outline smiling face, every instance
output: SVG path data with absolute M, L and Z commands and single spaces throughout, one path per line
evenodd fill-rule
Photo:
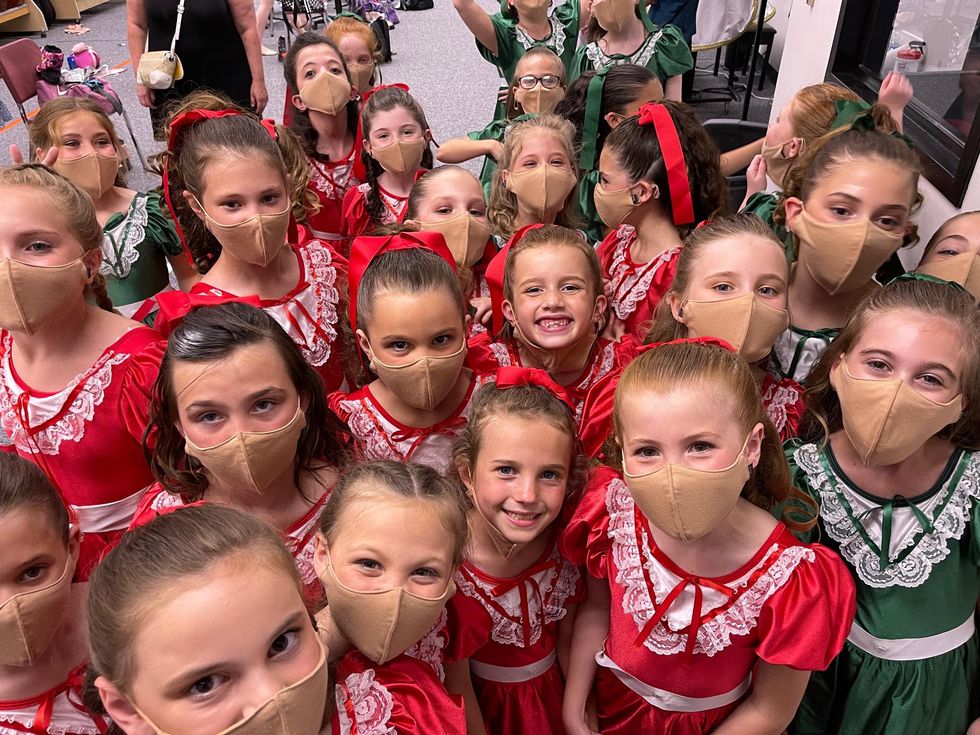
M 429 130 L 424 130 L 414 116 L 408 109 L 399 106 L 391 110 L 376 112 L 371 119 L 370 132 L 364 142 L 365 151 L 369 154 L 375 149 L 384 148 L 396 142 L 408 143 L 417 141 L 424 137 L 428 139 L 430 134 Z
M 447 290 L 436 288 L 416 293 L 382 291 L 375 295 L 373 312 L 366 331 L 357 330 L 358 343 L 365 354 L 374 355 L 383 363 L 390 365 L 408 364 L 427 356 L 444 356 L 453 354 L 460 350 L 465 339 L 465 321 L 461 306 Z
M 483 223 L 488 225 L 487 208 L 482 188 L 478 179 L 469 172 L 463 169 L 446 171 L 433 178 L 425 187 L 424 196 L 414 202 L 414 219 L 420 222 L 438 222 L 452 219 L 464 213 L 468 213 Z

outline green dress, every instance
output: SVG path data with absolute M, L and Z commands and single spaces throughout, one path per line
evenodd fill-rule
M 804 384 L 815 363 L 839 333 L 839 329 L 830 328 L 810 331 L 791 325 L 777 337 L 773 350 L 773 364 L 781 377 L 793 379 L 799 383 Z
M 669 78 L 683 74 L 693 68 L 693 56 L 680 31 L 674 25 L 667 25 L 661 28 L 653 27 L 641 45 L 632 54 L 617 54 L 607 55 L 601 50 L 598 40 L 577 48 L 569 73 L 571 82 L 586 71 L 600 69 L 607 66 L 630 63 L 646 67 L 660 79 L 664 86 Z
M 793 234 L 783 225 L 773 222 L 773 214 L 779 205 L 779 199 L 776 194 L 769 192 L 758 192 L 750 196 L 745 206 L 741 209 L 740 213 L 754 214 L 762 220 L 772 230 L 774 234 L 784 245 L 785 252 L 788 262 L 792 263 L 795 259 L 795 246 Z
M 152 325 L 156 312 L 155 303 L 143 304 L 171 285 L 166 256 L 178 256 L 183 252 L 173 222 L 165 212 L 159 194 L 151 193 L 136 193 L 127 212 L 114 213 L 104 225 L 103 256 L 100 272 L 107 280 L 107 292 L 116 310 L 123 315 Z
M 843 473 L 830 448 L 793 440 L 786 444 L 786 453 L 795 477 L 795 484 L 819 505 L 821 542 L 837 550 L 851 571 L 857 585 L 857 614 L 845 648 L 827 671 L 813 674 L 791 732 L 801 735 L 832 733 L 842 735 L 962 735 L 980 707 L 978 643 L 974 620 L 980 587 L 980 453 L 956 450 L 933 488 L 916 497 L 883 500 L 861 490 Z M 926 642 L 920 639 L 943 636 Z
M 473 140 L 493 140 L 502 143 L 506 132 L 513 124 L 531 119 L 537 116 L 529 114 L 523 114 L 511 119 L 495 119 L 483 129 L 469 133 L 467 137 Z M 480 175 L 480 180 L 486 197 L 488 201 L 492 184 L 493 175 L 497 167 L 497 162 L 489 156 L 485 156 Z

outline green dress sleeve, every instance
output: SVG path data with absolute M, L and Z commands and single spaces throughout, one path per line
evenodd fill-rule
M 583 173 L 580 179 L 578 187 L 578 193 L 580 208 L 586 224 L 585 232 L 590 240 L 597 241 L 602 241 L 603 224 L 594 203 L 594 191 L 599 179 L 599 170 L 594 170 Z
M 467 137 L 472 140 L 494 140 L 502 143 L 504 134 L 509 124 L 507 120 L 492 120 L 486 127 L 481 130 L 473 131 L 467 134 Z
M 692 53 L 678 28 L 672 24 L 668 24 L 655 32 L 662 34 L 656 41 L 655 53 L 652 58 L 653 63 L 647 66 L 664 82 L 671 77 L 683 74 L 693 68 L 694 64 Z
M 570 78 L 570 69 L 576 54 L 578 38 L 580 27 L 580 5 L 579 0 L 566 0 L 563 4 L 556 7 L 553 14 L 560 24 L 564 32 L 563 44 L 559 54 L 557 40 L 553 38 L 549 44 L 558 54 Z
M 585 72 L 593 70 L 593 66 L 587 55 L 587 50 L 590 44 L 585 44 L 577 48 L 568 69 L 568 80 L 570 84 Z
M 479 53 L 484 59 L 497 66 L 499 71 L 503 74 L 505 80 L 511 80 L 516 65 L 522 55 L 522 50 L 517 39 L 516 28 L 516 23 L 497 12 L 489 17 L 494 28 L 498 50 L 496 56 L 483 44 L 477 39 L 476 43 Z
M 819 512 L 820 496 L 818 490 L 810 486 L 807 475 L 796 463 L 794 453 L 805 443 L 800 438 L 793 438 L 784 443 L 783 448 L 791 473 L 792 485 L 813 501 L 813 506 L 807 507 L 801 501 L 791 499 L 782 501 L 773 508 L 772 512 L 774 516 L 781 519 L 785 511 L 792 520 L 805 523 L 816 519 Z M 820 541 L 819 525 L 815 523 L 808 531 L 793 531 L 794 535 L 807 544 Z
M 779 204 L 778 195 L 767 192 L 758 192 L 750 196 L 745 206 L 741 209 L 740 213 L 754 214 L 764 222 L 783 243 L 787 258 L 791 263 L 794 259 L 794 248 L 793 235 L 783 226 L 774 222 L 773 215 Z
M 151 191 L 147 196 L 147 212 L 146 237 L 147 241 L 159 248 L 168 256 L 174 257 L 180 255 L 183 251 L 174 223 L 169 214 L 164 208 L 160 194 Z

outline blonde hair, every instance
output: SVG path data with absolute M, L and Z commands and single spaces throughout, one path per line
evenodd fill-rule
M 567 72 L 560 58 L 553 50 L 546 46 L 531 46 L 517 62 L 514 73 L 510 81 L 506 103 L 506 119 L 512 119 L 523 112 L 516 102 L 514 90 L 518 85 L 518 81 L 521 75 L 519 70 L 525 61 L 530 62 L 537 58 L 544 59 L 551 62 L 559 79 L 559 85 L 567 90 L 568 86 Z
M 116 131 L 112 122 L 101 107 L 92 101 L 82 97 L 66 96 L 56 98 L 42 105 L 28 127 L 30 148 L 45 151 L 54 146 L 60 146 L 59 131 L 60 125 L 67 117 L 79 113 L 91 114 L 100 126 L 107 134 L 120 159 L 125 153 L 124 146 Z M 117 170 L 114 185 L 125 188 L 126 181 L 121 165 Z

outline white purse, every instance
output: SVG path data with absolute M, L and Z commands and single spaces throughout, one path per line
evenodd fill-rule
M 184 0 L 180 0 L 177 9 L 177 20 L 169 51 L 161 51 L 145 52 L 141 55 L 137 71 L 138 82 L 150 89 L 159 90 L 170 89 L 175 81 L 183 78 L 184 74 L 181 62 L 174 50 L 179 37 L 184 9 Z

